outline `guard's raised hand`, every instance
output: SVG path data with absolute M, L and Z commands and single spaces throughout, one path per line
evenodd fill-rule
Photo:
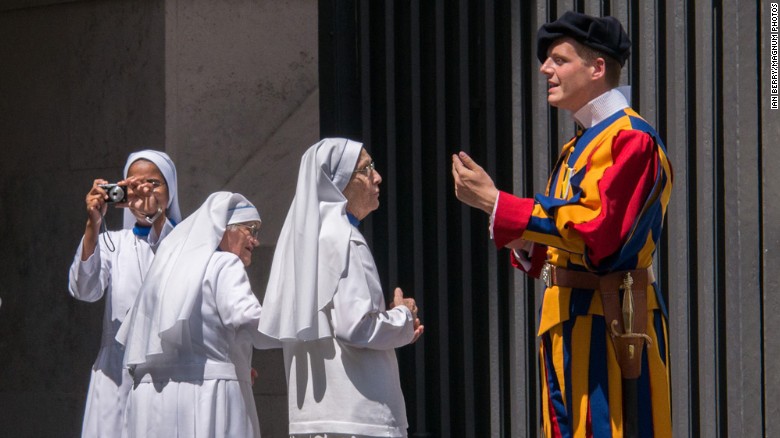
M 491 177 L 485 172 L 483 168 L 473 161 L 469 155 L 462 151 L 452 156 L 452 172 L 454 180 L 455 190 L 456 197 L 464 203 L 472 207 L 478 208 L 492 215 L 493 208 L 498 195 L 498 191 Z

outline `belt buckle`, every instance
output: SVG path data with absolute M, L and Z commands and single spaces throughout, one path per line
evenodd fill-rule
M 549 263 L 545 263 L 542 269 L 541 274 L 541 278 L 548 289 L 552 286 L 552 265 Z

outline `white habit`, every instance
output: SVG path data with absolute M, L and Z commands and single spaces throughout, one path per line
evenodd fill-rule
M 228 252 L 216 252 L 209 261 L 203 281 L 202 294 L 199 306 L 193 309 L 189 322 L 192 339 L 192 353 L 180 354 L 176 361 L 168 361 L 159 365 L 137 365 L 134 374 L 140 382 L 130 395 L 127 405 L 127 428 L 125 437 L 260 437 L 260 432 L 250 379 L 251 360 L 253 343 L 259 343 L 262 336 L 256 329 L 261 310 L 260 304 L 252 292 L 244 266 L 237 256 Z
M 410 310 L 403 305 L 387 311 L 374 260 L 362 234 L 351 223 L 346 211 L 347 200 L 343 192 L 354 172 L 363 145 L 353 141 L 335 138 L 323 140 L 309 148 L 302 158 L 295 195 L 277 243 L 265 298 L 259 330 L 282 343 L 288 381 L 289 432 L 294 435 L 343 434 L 361 436 L 406 437 L 407 424 L 404 399 L 401 390 L 395 349 L 409 343 L 414 337 L 414 323 Z
M 407 423 L 404 397 L 402 393 L 395 349 L 408 344 L 414 335 L 414 322 L 410 311 L 403 305 L 387 311 L 383 294 L 373 257 L 362 235 L 357 229 L 353 229 L 350 244 L 350 255 L 347 275 L 341 279 L 331 305 L 325 309 L 332 323 L 334 337 L 311 341 L 284 341 L 283 347 L 288 380 L 289 433 L 296 434 L 334 433 L 378 437 L 407 437 Z
M 124 362 L 129 368 L 135 384 L 127 403 L 125 437 L 260 437 L 260 431 L 250 381 L 252 346 L 263 346 L 264 336 L 257 330 L 261 307 L 251 289 L 244 265 L 236 254 L 217 250 L 227 224 L 261 220 L 257 211 L 242 195 L 219 191 L 210 196 L 202 206 L 174 229 L 160 247 L 136 301 L 116 336 L 126 348 Z
M 104 236 L 100 235 L 95 252 L 85 261 L 81 261 L 82 245 L 78 247 L 70 269 L 69 282 L 69 291 L 72 296 L 83 301 L 94 302 L 106 296 L 101 343 L 97 358 L 93 365 L 83 423 L 82 436 L 96 437 L 119 436 L 121 429 L 125 404 L 132 382 L 122 363 L 124 352 L 122 345 L 114 339 L 117 331 L 127 312 L 134 302 L 144 277 L 154 256 L 153 250 L 147 239 L 150 236 L 135 236 L 131 230 L 107 231 L 116 248 L 112 253 L 103 242 Z M 167 233 L 172 227 L 168 222 L 162 232 Z
M 86 261 L 81 261 L 83 240 L 78 247 L 69 272 L 69 292 L 74 298 L 92 303 L 106 296 L 101 344 L 96 360 L 93 364 L 82 427 L 82 437 L 105 437 L 120 436 L 126 399 L 132 385 L 132 380 L 123 366 L 124 348 L 114 339 L 117 331 L 134 301 L 152 261 L 157 246 L 173 228 L 173 222 L 167 220 L 158 239 L 153 228 L 143 228 L 150 233 L 134 235 L 133 226 L 135 219 L 125 208 L 125 229 L 117 231 L 108 231 L 99 235 L 95 251 Z M 138 159 L 150 160 L 159 168 L 169 185 L 169 200 L 167 216 L 176 221 L 181 221 L 176 194 L 176 178 L 175 167 L 167 155 L 157 151 L 145 150 L 130 154 L 123 174 L 126 178 L 129 166 Z

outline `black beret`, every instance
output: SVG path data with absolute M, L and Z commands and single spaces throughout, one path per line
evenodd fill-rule
M 537 36 L 537 57 L 542 63 L 546 60 L 549 47 L 558 39 L 564 37 L 570 37 L 584 45 L 604 53 L 618 61 L 622 67 L 630 54 L 631 42 L 627 34 L 618 20 L 611 16 L 603 17 L 596 17 L 572 11 L 567 11 L 557 20 L 543 25 L 539 28 Z

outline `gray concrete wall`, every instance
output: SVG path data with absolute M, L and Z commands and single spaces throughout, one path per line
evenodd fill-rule
M 307 147 L 315 142 L 319 134 L 319 111 L 317 67 L 317 1 L 245 1 L 169 0 L 165 2 L 166 50 L 166 149 L 178 164 L 180 183 L 187 190 L 182 198 L 182 209 L 192 211 L 214 190 L 240 191 L 256 204 L 264 221 L 260 247 L 249 271 L 258 295 L 262 298 L 275 244 L 294 191 L 300 156 Z M 254 387 L 264 436 L 287 436 L 286 383 L 280 351 L 265 351 L 254 354 L 254 367 L 262 372 Z
M 85 224 L 84 197 L 94 178 L 118 179 L 128 152 L 147 147 L 166 150 L 178 165 L 182 213 L 189 214 L 214 190 L 227 190 L 243 192 L 259 207 L 264 220 L 263 241 L 249 270 L 253 286 L 262 299 L 276 237 L 292 197 L 300 154 L 318 138 L 319 124 L 317 70 L 317 1 L 118 0 L 72 1 L 18 0 L 0 5 L 0 138 L 3 154 L 0 164 L 0 247 L 5 249 L 0 268 L 0 358 L 0 434 L 14 436 L 75 436 L 79 433 L 90 368 L 98 349 L 103 305 L 78 302 L 67 294 L 67 271 Z M 286 436 L 286 390 L 280 353 L 271 351 L 255 353 L 255 365 L 262 373 L 255 390 L 264 437 Z M 118 228 L 120 215 L 114 211 L 108 224 Z

